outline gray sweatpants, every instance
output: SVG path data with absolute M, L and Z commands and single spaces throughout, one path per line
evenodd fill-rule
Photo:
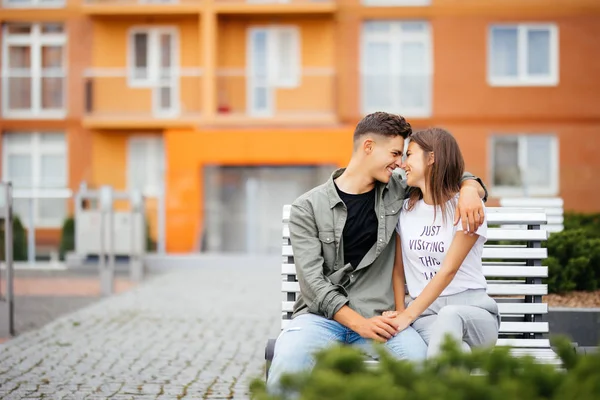
M 446 335 L 448 334 L 462 345 L 463 350 L 469 350 L 474 347 L 494 346 L 497 340 L 500 321 L 497 303 L 488 295 L 484 289 L 473 289 L 453 295 L 441 296 L 418 318 L 411 324 L 422 337 L 428 346 L 428 358 L 434 357 L 439 354 Z

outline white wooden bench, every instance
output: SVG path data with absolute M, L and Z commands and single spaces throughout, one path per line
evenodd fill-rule
M 542 247 L 542 241 L 546 241 L 548 232 L 539 228 L 548 221 L 544 209 L 496 207 L 487 207 L 488 240 L 484 247 L 483 256 L 483 269 L 488 282 L 488 292 L 498 303 L 501 316 L 500 336 L 496 346 L 511 346 L 511 352 L 515 355 L 530 355 L 545 363 L 560 364 L 559 358 L 552 349 L 548 338 L 549 330 L 548 322 L 543 322 L 543 315 L 548 313 L 548 305 L 542 301 L 542 296 L 547 294 L 547 285 L 542 283 L 542 279 L 548 277 L 548 268 L 542 265 L 542 260 L 547 257 L 547 249 Z M 297 294 L 300 290 L 297 280 L 292 247 L 290 241 L 288 225 L 290 206 L 286 205 L 283 210 L 283 243 L 282 252 L 283 260 L 281 268 L 282 280 L 282 314 L 281 329 L 285 328 L 290 321 Z M 275 339 L 271 339 L 267 344 L 265 355 L 267 362 L 267 371 L 273 356 Z M 505 228 L 508 226 L 521 226 L 516 229 Z
M 530 208 L 540 208 L 545 211 L 547 218 L 547 223 L 540 228 L 549 232 L 549 233 L 560 232 L 564 230 L 564 208 L 564 203 L 563 199 L 559 197 L 549 198 L 526 197 L 524 198 L 501 198 L 499 202 L 501 207 Z

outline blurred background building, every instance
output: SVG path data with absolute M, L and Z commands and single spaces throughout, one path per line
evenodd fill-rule
M 18 190 L 37 188 L 77 191 L 82 181 L 92 188 L 110 184 L 118 190 L 142 189 L 147 199 L 152 236 L 157 237 L 156 198 L 164 192 L 167 252 L 217 251 L 261 253 L 280 251 L 281 206 L 322 181 L 350 158 L 354 125 L 367 113 L 381 110 L 403 114 L 416 129 L 441 125 L 455 134 L 463 150 L 468 170 L 484 178 L 494 199 L 513 196 L 563 197 L 566 210 L 600 211 L 600 4 L 599 0 L 80 0 L 1 0 L 1 90 L 2 179 L 13 181 Z M 73 211 L 73 203 L 59 197 L 34 200 L 38 248 L 56 246 L 63 220 Z M 16 200 L 17 213 L 25 214 L 26 202 Z

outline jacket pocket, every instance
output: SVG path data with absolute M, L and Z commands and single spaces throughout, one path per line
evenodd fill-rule
M 325 265 L 329 271 L 333 271 L 336 259 L 336 244 L 334 238 L 334 231 L 320 231 L 319 234 L 319 239 L 321 243 L 322 253 L 324 260 Z
M 384 205 L 386 215 L 390 216 L 391 215 L 398 215 L 402 207 L 404 199 L 400 199 L 388 204 Z

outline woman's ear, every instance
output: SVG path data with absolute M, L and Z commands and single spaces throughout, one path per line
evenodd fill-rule
M 434 164 L 435 162 L 435 156 L 434 152 L 429 152 L 429 154 L 427 164 L 429 166 Z

